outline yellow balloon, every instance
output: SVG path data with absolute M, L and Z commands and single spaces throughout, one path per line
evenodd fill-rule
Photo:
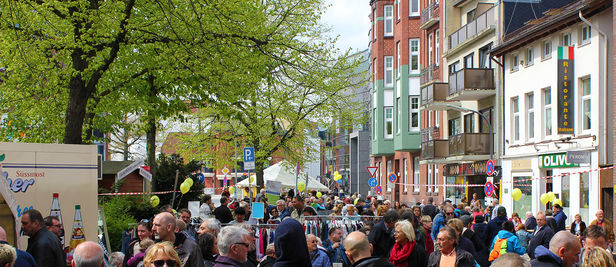
M 561 206 L 562 208 L 562 204 L 563 205 L 561 200 L 559 199 L 555 199 L 554 201 L 553 199 L 553 204 L 556 205 L 557 204 Z
M 334 173 L 334 176 L 338 176 L 339 174 L 338 170 L 337 172 L 336 170 Z
M 229 193 L 231 194 L 235 194 L 235 188 L 236 187 L 232 186 L 230 187 L 229 188 Z
M 185 182 L 180 185 L 180 190 L 182 194 L 186 194 L 189 190 L 190 186 L 188 185 L 189 184 Z
M 555 199 L 555 195 L 554 193 L 550 191 L 550 192 L 547 193 L 548 197 L 548 202 L 550 202 L 554 200 Z
M 151 197 L 150 200 L 151 205 L 154 207 L 158 206 L 160 202 L 160 200 L 158 196 L 155 195 Z
M 549 201 L 549 197 L 547 193 L 543 193 L 540 198 L 541 203 L 544 205 L 548 203 Z
M 190 188 L 193 184 L 193 180 L 190 178 L 186 178 L 184 182 L 187 183 L 188 183 L 188 184 Z
M 520 189 L 519 188 L 515 188 L 512 193 L 512 198 L 513 196 L 514 201 L 519 201 L 521 199 L 522 195 L 522 193 Z
M 341 179 L 343 177 L 340 175 L 336 175 L 335 177 L 334 175 L 334 180 L 337 181 Z
M 316 194 L 317 198 L 321 198 L 322 194 L 321 192 L 317 192 Z
M 356 198 L 354 201 L 354 205 L 357 205 L 357 203 L 359 199 L 360 198 Z
M 250 177 L 250 182 L 251 184 L 254 183 L 255 179 L 255 176 L 253 175 L 251 176 Z
M 303 182 L 299 182 L 297 185 L 297 189 L 300 191 L 304 191 L 306 187 L 306 184 Z

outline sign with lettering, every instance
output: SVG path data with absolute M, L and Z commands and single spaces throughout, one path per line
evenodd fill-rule
M 556 153 L 554 154 L 540 155 L 539 158 L 539 167 L 542 168 L 554 168 L 573 167 L 577 167 L 580 165 L 576 163 L 571 163 L 567 161 L 567 157 L 566 153 Z
M 590 161 L 590 153 L 587 151 L 569 151 L 566 153 L 567 157 L 567 162 L 572 163 L 580 164 L 589 163 Z
M 573 65 L 574 61 L 574 46 L 558 46 L 558 58 L 557 62 L 558 66 L 557 89 L 557 101 L 558 115 L 557 130 L 558 134 L 574 134 L 574 98 L 573 89 L 574 69 Z
M 486 175 L 486 169 L 487 161 L 476 161 L 478 162 L 469 163 L 447 164 L 444 167 L 444 176 L 458 176 L 481 175 Z

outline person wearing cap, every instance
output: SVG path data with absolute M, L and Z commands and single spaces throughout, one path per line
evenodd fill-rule
M 496 217 L 489 221 L 487 227 L 487 241 L 490 242 L 486 244 L 486 246 L 490 246 L 492 241 L 494 238 L 502 228 L 502 224 L 507 221 L 508 221 L 506 210 L 504 206 L 499 206 L 497 210 Z
M 562 207 L 558 204 L 554 204 L 553 207 L 553 216 L 556 222 L 556 229 L 554 229 L 554 232 L 559 232 L 557 231 L 565 230 L 565 222 L 567 218 L 566 214 L 563 211 Z

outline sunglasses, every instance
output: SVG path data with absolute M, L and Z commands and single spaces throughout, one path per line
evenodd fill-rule
M 175 260 L 168 259 L 170 260 L 159 260 L 153 261 L 154 266 L 159 267 L 163 267 L 166 263 L 166 266 L 173 267 L 177 266 L 177 264 Z
M 447 213 L 445 214 L 447 215 L 454 215 L 454 212 L 449 212 Z

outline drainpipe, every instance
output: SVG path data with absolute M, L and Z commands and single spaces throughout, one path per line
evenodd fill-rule
M 607 65 L 608 58 L 607 43 L 607 36 L 599 27 L 595 25 L 585 18 L 583 17 L 581 9 L 578 13 L 579 18 L 585 23 L 593 29 L 596 29 L 603 38 L 605 43 L 603 51 L 604 51 L 604 57 L 599 59 L 603 61 L 600 66 L 603 66 L 604 77 L 603 78 L 603 87 L 600 93 L 601 99 L 606 102 L 604 104 L 605 111 L 607 114 L 608 101 L 606 92 L 608 80 Z M 599 144 L 608 144 L 607 139 L 607 131 L 606 126 L 607 120 L 606 116 L 602 116 L 601 122 L 599 126 L 600 128 L 600 138 L 597 140 Z M 604 163 L 607 162 L 607 148 L 604 147 L 601 152 Z

